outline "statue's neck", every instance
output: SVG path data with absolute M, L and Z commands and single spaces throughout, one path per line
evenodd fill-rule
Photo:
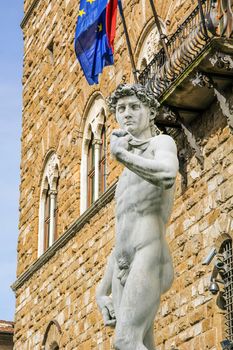
M 140 139 L 135 137 L 129 133 L 130 136 L 129 143 L 131 147 L 136 148 L 143 150 L 145 150 L 148 146 L 150 142 L 152 137 L 145 139 Z

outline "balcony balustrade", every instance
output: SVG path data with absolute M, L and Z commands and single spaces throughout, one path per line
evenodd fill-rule
M 233 70 L 233 0 L 199 0 L 195 9 L 171 37 L 165 38 L 168 56 L 162 47 L 152 60 L 140 74 L 138 78 L 139 82 L 150 87 L 156 97 L 162 105 L 168 107 L 177 112 L 182 120 L 189 123 L 195 117 L 208 107 L 219 94 L 232 84 Z M 169 120 L 162 113 L 157 123 L 169 125 Z M 227 117 L 233 128 L 233 122 L 230 110 Z M 172 118 L 170 112 L 170 124 L 174 126 L 174 118 Z

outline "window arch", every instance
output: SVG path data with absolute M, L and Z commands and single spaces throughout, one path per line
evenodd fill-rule
M 55 320 L 51 320 L 53 321 L 50 321 L 45 331 L 42 343 L 42 350 L 58 350 L 60 349 L 61 337 L 62 332 L 59 323 Z
M 154 19 L 148 23 L 143 32 L 137 44 L 136 52 L 137 62 L 137 69 L 141 71 L 149 64 L 161 47 L 160 42 L 160 38 L 159 33 L 157 27 L 154 23 Z M 165 24 L 160 17 L 160 21 L 161 29 L 164 35 L 167 33 Z
M 57 238 L 57 218 L 58 214 L 57 203 L 57 195 L 59 175 L 59 161 L 57 155 L 53 152 L 47 159 L 44 169 L 41 185 L 40 201 L 39 218 L 39 224 L 38 247 L 38 256 L 42 255 L 53 243 Z
M 82 149 L 81 170 L 81 201 L 80 210 L 81 214 L 91 205 L 93 204 L 106 189 L 106 107 L 105 102 L 101 95 L 98 94 L 95 98 L 88 110 L 84 128 Z
M 50 350 L 59 350 L 59 344 L 58 346 L 57 342 L 55 342 L 50 346 Z

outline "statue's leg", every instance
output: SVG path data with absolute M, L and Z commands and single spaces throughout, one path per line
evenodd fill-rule
M 148 350 L 155 350 L 154 333 L 154 323 L 152 323 L 146 334 L 144 338 L 144 344 Z
M 123 289 L 123 287 L 121 284 L 119 279 L 117 278 L 119 274 L 119 269 L 117 265 L 118 264 L 115 264 L 113 273 L 112 284 L 112 293 L 113 305 L 115 313 L 116 320 L 118 319 L 119 309 L 121 301 Z
M 152 324 L 159 306 L 161 292 L 160 279 L 161 251 L 160 240 L 158 239 L 137 251 L 135 254 L 126 283 L 123 290 L 116 327 L 115 342 L 115 349 L 120 350 L 145 350 L 149 349 L 143 343 L 145 336 Z
M 171 288 L 174 278 L 174 271 L 172 259 L 168 245 L 166 241 L 164 241 L 162 245 L 162 254 L 161 259 L 162 263 L 161 274 L 162 279 L 161 290 L 162 294 L 166 292 Z

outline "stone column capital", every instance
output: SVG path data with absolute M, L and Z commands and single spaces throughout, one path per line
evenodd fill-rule
M 55 190 L 50 190 L 49 193 L 50 197 L 55 197 L 57 195 L 57 191 Z
M 100 148 L 100 147 L 102 144 L 102 140 L 96 139 L 94 139 L 93 144 L 94 144 L 96 148 Z

